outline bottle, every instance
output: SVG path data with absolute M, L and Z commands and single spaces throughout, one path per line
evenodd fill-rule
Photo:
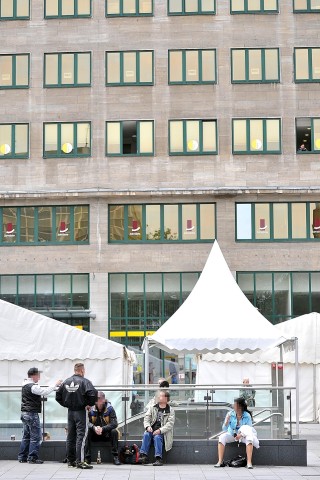
M 102 462 L 101 457 L 100 450 L 98 450 L 97 459 L 96 463 L 99 464 L 103 463 Z

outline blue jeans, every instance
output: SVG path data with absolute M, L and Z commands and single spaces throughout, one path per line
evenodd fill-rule
M 163 443 L 164 439 L 162 434 L 158 435 L 153 435 L 153 433 L 145 431 L 144 434 L 141 447 L 140 450 L 140 454 L 143 454 L 148 455 L 149 451 L 152 441 L 154 442 L 155 456 L 158 457 L 162 458 L 162 453 Z
M 21 418 L 23 425 L 23 435 L 18 456 L 18 460 L 35 460 L 39 458 L 39 449 L 41 444 L 42 438 L 39 416 L 39 414 L 34 412 L 21 412 Z

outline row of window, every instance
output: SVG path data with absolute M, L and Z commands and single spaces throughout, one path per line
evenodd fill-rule
M 52 18 L 84 18 L 92 16 L 92 0 L 44 0 L 44 17 L 49 19 Z M 106 17 L 122 16 L 152 16 L 154 8 L 153 4 L 153 0 L 105 0 L 105 13 Z M 167 7 L 168 15 L 193 15 L 216 14 L 216 0 L 167 0 Z M 279 13 L 279 5 L 278 0 L 230 0 L 230 14 L 256 13 Z M 30 19 L 30 0 L 0 0 L 0 20 Z M 293 10 L 295 13 L 316 12 L 320 11 L 320 0 L 293 0 Z
M 251 119 L 232 119 L 232 154 L 281 154 L 281 118 L 264 119 L 255 118 Z M 175 156 L 180 155 L 188 156 L 197 155 L 218 155 L 218 144 L 217 119 L 203 120 L 194 119 L 192 120 L 169 120 L 169 155 Z M 151 156 L 155 155 L 154 140 L 154 120 L 149 120 L 106 121 L 106 156 Z M 43 125 L 43 158 L 86 157 L 91 156 L 91 122 L 57 123 L 49 123 Z M 29 124 L 0 124 L 0 159 L 24 159 L 29 158 L 30 147 L 29 136 Z M 298 154 L 319 153 L 320 149 L 320 118 L 312 118 L 304 117 L 296 119 L 296 149 Z
M 280 57 L 278 48 L 242 48 L 240 49 L 231 49 L 231 83 L 280 83 Z M 217 84 L 217 59 L 216 49 L 188 50 L 168 50 L 168 81 L 169 85 L 200 84 Z M 114 51 L 106 53 L 106 86 L 154 85 L 154 51 Z M 90 87 L 92 83 L 91 73 L 92 57 L 91 52 L 68 53 L 49 53 L 44 55 L 44 87 L 49 88 L 56 87 Z M 5 54 L 0 56 L 0 88 L 30 88 L 30 54 Z M 296 83 L 320 82 L 320 48 L 312 47 L 300 47 L 294 49 L 294 79 Z

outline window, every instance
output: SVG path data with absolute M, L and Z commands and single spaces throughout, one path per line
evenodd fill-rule
M 91 17 L 91 0 L 44 0 L 45 10 L 44 14 L 45 18 L 70 18 Z
M 231 49 L 232 67 L 232 83 L 257 83 L 280 82 L 280 76 L 279 51 L 278 47 L 273 49 Z
M 21 20 L 30 18 L 30 0 L 0 0 L 0 20 Z
M 320 0 L 293 0 L 293 4 L 294 12 L 297 13 L 316 13 L 320 12 Z
M 320 202 L 309 203 L 299 202 L 281 202 L 277 203 L 240 203 L 236 204 L 236 241 L 314 241 L 320 238 Z
M 320 82 L 320 48 L 295 48 L 294 51 L 295 78 L 295 82 Z
M 301 154 L 310 153 L 320 153 L 320 118 L 296 118 L 296 149 L 297 153 Z
M 112 86 L 135 85 L 153 85 L 154 81 L 154 51 L 128 51 L 126 52 L 106 52 L 106 85 Z
M 91 156 L 91 123 L 87 122 L 80 122 L 76 123 L 44 123 L 44 143 L 43 154 L 44 158 L 53 157 L 86 157 Z
M 149 156 L 154 154 L 154 121 L 119 121 L 117 122 L 106 122 L 106 156 Z
M 88 205 L 80 205 L 78 206 L 59 206 L 53 207 L 49 206 L 41 207 L 4 207 L 0 208 L 0 222 L 2 234 L 0 241 L 0 245 L 4 246 L 13 245 L 34 245 L 88 243 L 89 239 L 89 209 Z
M 109 205 L 109 243 L 117 242 L 126 243 L 136 242 L 153 243 L 159 243 L 189 241 L 202 242 L 210 241 L 214 240 L 216 236 L 216 209 L 215 204 L 204 203 L 202 204 L 171 204 Z
M 91 85 L 91 52 L 82 52 L 80 53 L 55 53 L 45 54 L 44 61 L 44 87 L 64 87 L 87 86 Z
M 168 69 L 169 73 L 169 84 L 208 84 L 216 83 L 216 50 L 171 50 L 169 53 L 169 60 L 168 58 L 169 65 Z
M 29 124 L 0 124 L 0 159 L 7 158 L 13 159 L 16 158 L 29 158 Z
M 153 15 L 153 0 L 106 0 L 106 16 L 149 16 Z
M 248 13 L 276 13 L 279 11 L 278 4 L 278 0 L 230 0 L 231 6 L 231 14 Z
M 281 153 L 281 126 L 280 119 L 233 119 L 233 153 L 236 154 L 262 154 L 270 153 L 268 154 Z
M 15 55 L 0 55 L 0 89 L 15 88 L 29 88 L 29 70 L 30 58 L 29 54 L 19 54 Z
M 206 14 L 215 14 L 215 0 L 168 0 L 168 15 L 190 15 L 201 14 L 199 15 Z
M 169 149 L 170 155 L 196 155 L 217 154 L 217 124 L 216 120 L 169 120 Z

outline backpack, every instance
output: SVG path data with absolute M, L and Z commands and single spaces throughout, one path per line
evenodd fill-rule
M 130 446 L 126 444 L 120 449 L 119 456 L 120 462 L 124 464 L 134 464 L 138 463 L 139 457 L 139 449 L 137 445 L 133 444 Z
M 246 457 L 239 455 L 235 457 L 227 462 L 226 462 L 229 467 L 237 468 L 241 467 L 245 467 L 247 464 L 247 462 Z

